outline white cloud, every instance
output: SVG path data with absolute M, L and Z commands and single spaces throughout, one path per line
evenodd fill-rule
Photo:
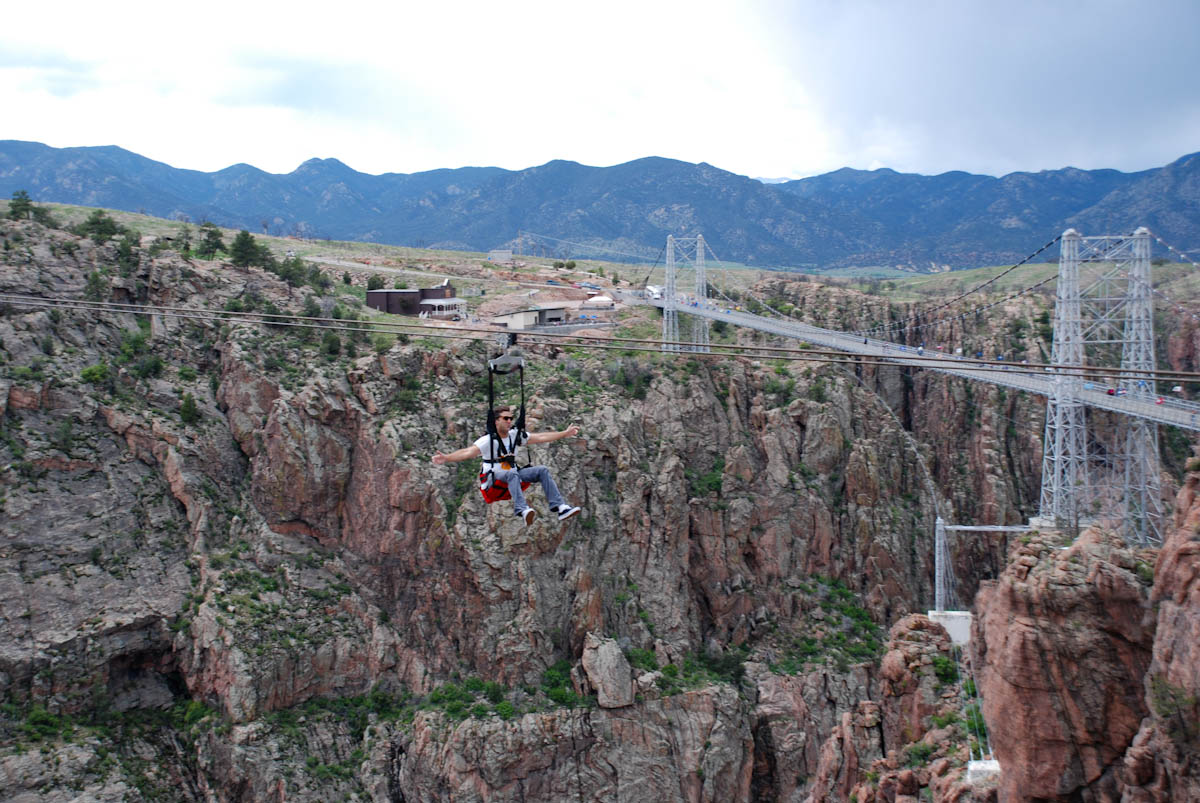
M 241 4 L 224 1 L 194 7 L 138 1 L 111 8 L 90 3 L 22 4 L 8 10 L 0 38 L 0 108 L 11 109 L 0 137 L 43 141 L 54 146 L 116 144 L 180 167 L 214 170 L 239 161 L 284 173 L 310 157 L 336 157 L 366 172 L 403 172 L 471 164 L 521 168 L 560 158 L 605 166 L 653 154 L 709 164 L 749 175 L 806 175 L 847 165 L 930 172 L 952 169 L 992 172 L 1064 166 L 1137 168 L 1161 164 L 1197 147 L 1193 134 L 1200 106 L 1193 80 L 1200 58 L 1179 33 L 1200 29 L 1200 5 L 1186 0 L 1141 3 L 1134 22 L 1124 3 L 1096 2 L 1091 8 L 1032 2 L 839 3 L 832 0 L 663 3 L 616 1 L 600 6 L 544 2 L 375 5 L 353 0 L 335 4 Z

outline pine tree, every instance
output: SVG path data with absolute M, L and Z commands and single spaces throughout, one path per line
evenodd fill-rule
M 209 222 L 201 224 L 200 229 L 203 233 L 201 240 L 196 249 L 196 255 L 203 259 L 210 259 L 215 256 L 218 252 L 226 250 L 220 230 L 213 224 Z
M 183 395 L 180 411 L 180 416 L 183 422 L 190 425 L 200 419 L 200 415 L 197 404 L 194 397 L 190 392 Z
M 256 263 L 259 256 L 259 250 L 253 236 L 247 230 L 243 229 L 235 236 L 229 250 L 231 264 L 237 267 L 244 268 Z
M 9 217 L 14 220 L 20 220 L 29 217 L 33 209 L 33 205 L 26 190 L 14 190 L 9 206 Z

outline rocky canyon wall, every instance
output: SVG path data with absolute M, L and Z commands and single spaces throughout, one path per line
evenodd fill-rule
M 926 792 L 938 800 L 995 799 L 962 778 L 970 738 L 958 713 L 970 702 L 944 630 L 918 614 L 932 604 L 934 486 L 944 508 L 998 523 L 1023 519 L 1036 484 L 1037 402 L 889 369 L 850 371 L 766 359 L 687 360 L 541 346 L 527 353 L 534 430 L 580 425 L 581 436 L 532 449 L 583 515 L 560 526 L 531 488 L 538 519 L 524 528 L 506 503 L 483 504 L 473 463 L 434 467 L 429 456 L 461 447 L 482 433 L 488 341 L 367 338 L 215 319 L 5 306 L 0 312 L 3 491 L 0 567 L 0 785 L 7 799 L 538 801 L 577 799 L 712 801 L 899 800 Z M 1081 710 L 1056 731 L 1075 746 L 1045 788 L 1116 789 L 1133 772 L 1147 790 L 1185 774 L 1190 748 L 1159 749 L 1178 737 L 1194 679 L 1185 636 L 1196 612 L 1189 551 L 1164 549 L 1148 588 L 1149 555 L 1133 556 L 1097 537 L 1060 552 L 1017 543 L 1016 561 L 980 600 L 981 670 L 997 690 L 1021 675 L 1011 649 L 1042 671 L 1041 699 L 983 690 L 988 718 Z M 115 242 L 96 243 L 31 223 L 8 223 L 0 291 L 79 299 L 92 295 L 205 309 L 297 310 L 307 297 L 342 321 L 362 311 L 358 297 L 291 287 L 272 274 L 140 250 L 132 263 Z M 883 300 L 808 286 L 808 314 L 871 318 Z M 957 550 L 966 599 L 980 578 L 1003 570 L 1006 545 L 981 543 Z M 1047 618 L 1045 642 L 1005 633 L 1002 602 L 1028 619 Z M 1104 687 L 1081 697 L 1061 690 L 1091 672 Z M 1002 760 L 1026 761 L 1025 745 L 999 742 Z M 1143 745 L 1150 764 L 1123 759 L 1129 744 Z M 1177 631 L 1169 649 L 1154 637 Z

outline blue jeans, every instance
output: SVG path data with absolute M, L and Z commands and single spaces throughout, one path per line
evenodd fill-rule
M 521 513 L 529 506 L 520 487 L 520 481 L 532 483 L 540 481 L 548 502 L 551 508 L 556 508 L 565 503 L 547 467 L 543 465 L 537 465 L 518 469 L 496 469 L 494 475 L 494 479 L 507 483 L 516 513 Z

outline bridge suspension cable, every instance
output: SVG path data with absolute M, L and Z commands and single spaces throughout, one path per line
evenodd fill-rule
M 577 247 L 581 250 L 614 254 L 643 262 L 647 259 L 647 254 L 635 254 L 603 246 L 596 245 L 592 245 L 536 233 L 523 230 L 519 237 L 528 236 Z
M 846 335 L 866 336 L 875 331 L 887 331 L 903 328 L 910 332 L 917 331 L 958 320 L 962 320 L 1005 303 L 1020 296 L 1033 291 L 1055 280 L 1056 276 L 1052 275 L 996 301 L 979 306 L 955 316 L 941 318 L 912 326 L 903 326 L 906 322 L 919 319 L 929 312 L 944 308 L 957 301 L 988 286 L 1022 265 L 1061 239 L 1060 235 L 1026 258 L 997 275 L 946 303 L 913 315 L 900 321 L 867 329 L 844 331 Z M 747 289 L 745 293 L 751 297 L 756 303 L 783 319 L 802 323 L 803 321 L 777 309 Z M 731 304 L 740 304 L 739 300 L 731 298 L 718 287 L 712 288 Z M 713 252 L 714 261 L 721 262 Z
M 878 331 L 890 331 L 904 327 L 906 323 L 919 319 L 939 310 L 949 307 L 966 297 L 982 291 L 1016 269 L 1028 263 L 1034 258 L 1061 240 L 1060 234 L 1035 251 L 999 274 L 947 301 L 931 308 L 925 309 L 905 319 L 886 325 L 850 332 L 850 334 L 866 335 Z M 1021 290 L 1010 296 L 1008 300 L 1031 290 L 1050 281 L 1046 280 Z M 993 304 L 978 307 L 974 310 L 963 313 L 959 318 L 990 308 Z M 921 325 L 926 326 L 946 320 L 955 320 L 950 318 Z

